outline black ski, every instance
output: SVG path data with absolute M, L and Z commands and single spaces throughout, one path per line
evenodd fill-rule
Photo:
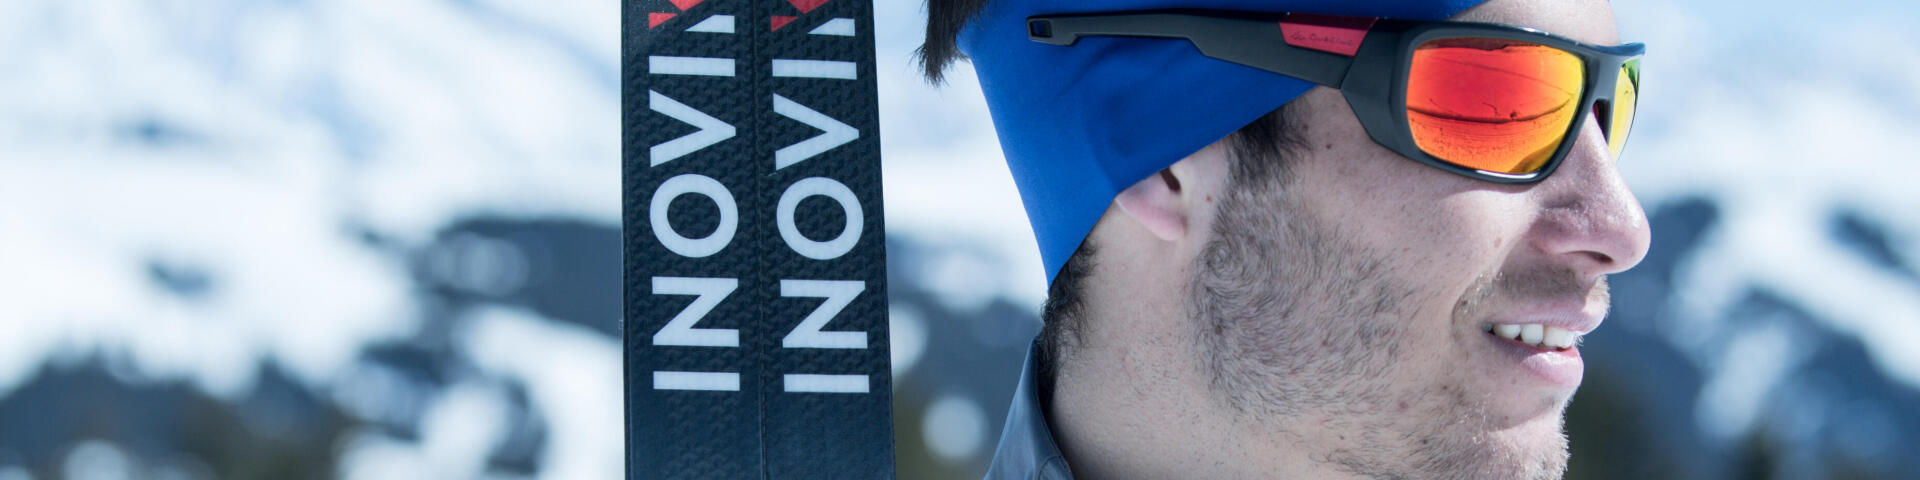
M 893 458 L 885 257 L 871 0 L 627 0 L 623 7 L 623 267 L 627 464 L 628 478 L 892 478 Z

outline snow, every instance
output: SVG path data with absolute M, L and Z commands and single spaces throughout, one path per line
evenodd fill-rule
M 1690 319 L 1710 322 L 1747 287 L 1768 288 L 1815 310 L 1822 319 L 1868 343 L 1879 366 L 1910 385 L 1920 385 L 1920 351 L 1904 347 L 1904 339 L 1920 338 L 1920 296 L 1912 283 L 1844 249 L 1829 233 L 1835 210 L 1856 209 L 1904 240 L 1904 258 L 1920 260 L 1920 193 L 1909 180 L 1920 168 L 1908 152 L 1920 151 L 1920 138 L 1912 134 L 1920 115 L 1920 37 L 1889 22 L 1900 17 L 1837 16 L 1826 8 L 1811 12 L 1807 20 L 1782 23 L 1774 16 L 1765 35 L 1741 35 L 1740 24 L 1704 14 L 1721 9 L 1690 10 L 1665 2 L 1620 2 L 1616 7 L 1631 39 L 1645 38 L 1649 46 L 1640 123 L 1620 169 L 1647 205 L 1688 196 L 1718 198 L 1723 220 L 1675 288 L 1693 293 Z M 1695 326 L 1710 331 L 1735 326 Z

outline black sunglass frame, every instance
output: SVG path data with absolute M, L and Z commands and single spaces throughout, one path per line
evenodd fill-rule
M 1414 50 L 1429 41 L 1452 38 L 1485 38 L 1528 42 L 1567 51 L 1582 61 L 1584 81 L 1577 111 L 1593 111 L 1605 137 L 1611 137 L 1611 114 L 1620 71 L 1628 62 L 1644 55 L 1644 44 L 1632 43 L 1614 46 L 1591 45 L 1535 29 L 1493 23 L 1354 18 L 1313 15 L 1197 10 L 1158 10 L 1033 16 L 1027 19 L 1029 40 L 1060 46 L 1071 46 L 1082 36 L 1118 36 L 1186 39 L 1207 56 L 1340 89 L 1359 121 L 1375 142 L 1409 159 L 1466 177 L 1500 183 L 1521 184 L 1542 181 L 1556 169 L 1572 149 L 1585 120 L 1577 112 L 1552 155 L 1536 172 L 1511 174 L 1481 170 L 1444 161 L 1420 149 L 1414 141 L 1407 113 L 1405 94 Z M 1365 22 L 1364 35 L 1352 56 L 1289 44 L 1281 25 L 1297 19 L 1309 22 L 1328 19 Z M 1630 73 L 1637 102 L 1639 82 L 1637 69 Z M 1604 100 L 1608 108 L 1593 108 Z

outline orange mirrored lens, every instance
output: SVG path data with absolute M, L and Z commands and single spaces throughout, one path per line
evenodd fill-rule
M 1576 55 L 1551 47 L 1514 40 L 1475 38 L 1429 40 L 1414 51 L 1408 79 L 1407 112 L 1414 141 L 1421 150 L 1444 161 L 1479 170 L 1508 174 L 1524 174 L 1539 170 L 1563 141 L 1576 114 L 1583 84 L 1583 64 Z
M 1619 158 L 1629 135 L 1636 110 L 1639 75 L 1639 59 L 1633 59 L 1623 65 L 1618 74 L 1615 93 L 1611 102 L 1610 125 L 1608 131 L 1609 150 L 1615 159 Z

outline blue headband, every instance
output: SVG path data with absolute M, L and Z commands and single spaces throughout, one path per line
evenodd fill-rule
M 963 29 L 958 43 L 975 67 L 1008 163 L 1040 247 L 1049 285 L 1120 191 L 1235 131 L 1309 90 L 1313 83 L 1206 57 L 1185 40 L 1108 37 L 1086 37 L 1070 48 L 1029 41 L 1024 20 L 1032 15 L 1183 8 L 1305 13 L 1426 20 L 1442 20 L 1485 0 L 1361 0 L 1337 2 L 1288 0 L 990 0 L 986 9 Z

